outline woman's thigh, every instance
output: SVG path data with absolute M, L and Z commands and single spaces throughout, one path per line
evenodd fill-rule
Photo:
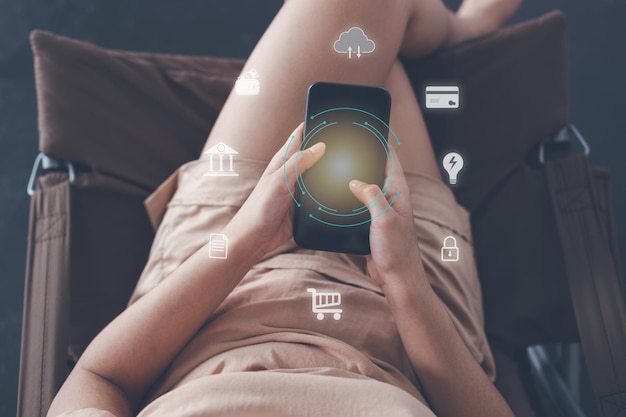
M 205 149 L 209 149 L 218 143 L 223 142 L 239 152 L 240 157 L 269 160 L 304 117 L 306 93 L 312 83 L 322 81 L 381 86 L 388 79 L 389 73 L 404 45 L 414 37 L 413 20 L 418 11 L 424 11 L 425 0 L 325 0 L 305 1 L 289 1 L 282 7 L 260 40 L 244 66 L 242 76 L 253 72 L 259 87 L 258 94 L 238 95 L 235 91 L 230 94 L 210 134 Z M 356 26 L 362 29 L 366 37 L 375 42 L 375 47 L 371 53 L 355 54 L 337 53 L 334 48 L 335 41 L 346 31 Z M 420 41 L 411 41 L 421 47 Z M 420 50 L 414 45 L 414 53 Z
M 396 59 L 383 86 L 390 92 L 392 98 L 391 119 L 390 125 L 401 142 L 401 146 L 394 146 L 403 168 L 405 172 L 410 173 L 425 175 L 433 179 L 441 181 L 441 176 L 427 129 L 417 99 L 402 63 Z M 390 144 L 394 144 L 394 140 L 390 140 Z

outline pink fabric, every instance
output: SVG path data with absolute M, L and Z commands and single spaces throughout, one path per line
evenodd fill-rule
M 368 381 L 379 402 L 390 405 L 386 390 L 396 387 L 425 405 L 419 382 L 410 364 L 385 297 L 367 274 L 363 257 L 300 249 L 292 242 L 264 259 L 252 269 L 173 362 L 149 394 L 142 416 L 160 415 L 152 405 L 170 401 L 174 410 L 176 403 L 195 404 L 189 397 L 190 393 L 201 391 L 197 404 L 222 404 L 229 410 L 248 403 L 244 399 L 265 387 L 264 394 L 275 415 L 282 415 L 277 408 L 283 400 L 288 410 L 293 400 L 311 413 L 324 398 L 320 397 L 309 403 L 298 393 L 275 397 L 280 387 L 291 386 L 293 375 L 314 374 L 320 378 L 303 379 L 314 390 L 329 384 L 326 378 Z M 204 177 L 209 162 L 201 160 L 184 164 L 148 201 L 148 209 L 158 229 L 149 261 L 135 291 L 131 303 L 160 283 L 189 256 L 208 241 L 209 234 L 219 232 L 247 198 L 265 167 L 267 162 L 237 159 L 238 177 Z M 417 175 L 407 174 L 407 180 L 411 188 L 415 219 L 424 264 L 433 286 L 448 308 L 452 319 L 469 349 L 490 376 L 494 377 L 493 360 L 484 334 L 480 289 L 474 262 L 468 213 L 456 203 L 451 192 L 443 183 Z M 343 311 L 339 321 L 327 315 L 320 321 L 312 311 L 312 295 L 309 290 L 341 293 Z M 449 235 L 456 236 L 462 257 L 458 263 L 442 263 L 439 257 L 443 239 Z M 226 392 L 212 390 L 217 384 L 213 379 L 232 387 L 242 384 L 249 388 L 254 382 L 244 383 L 247 377 L 252 381 L 263 381 L 263 385 L 248 393 L 233 389 L 230 402 L 217 401 Z M 359 407 L 359 396 L 346 387 L 341 415 L 348 415 Z M 271 371 L 271 377 L 259 377 L 253 371 Z M 413 408 L 416 415 L 424 415 L 421 405 Z
M 404 391 L 393 386 L 354 374 L 336 371 L 303 370 L 291 373 L 267 371 L 259 372 L 232 372 L 197 379 L 161 397 L 146 407 L 137 417 L 168 416 L 205 417 L 327 417 L 331 416 L 356 417 L 435 417 L 426 406 Z
M 350 416 L 374 417 L 389 416 L 433 417 L 420 390 L 419 377 L 413 371 L 386 299 L 367 274 L 363 257 L 301 249 L 291 242 L 265 258 L 251 270 L 174 360 L 147 395 L 140 417 L 173 416 Z M 237 160 L 238 177 L 204 177 L 209 162 L 200 160 L 183 165 L 147 202 L 153 221 L 158 227 L 150 258 L 134 292 L 132 303 L 163 281 L 189 256 L 206 243 L 210 234 L 219 232 L 247 198 L 267 164 L 263 161 Z M 434 289 L 446 305 L 453 321 L 468 348 L 490 377 L 494 377 L 493 360 L 484 334 L 480 289 L 474 261 L 468 215 L 456 202 L 450 190 L 441 182 L 408 173 L 407 180 L 411 189 L 415 222 L 425 268 Z M 320 320 L 314 310 L 311 289 L 342 294 L 341 317 L 337 320 L 329 313 Z M 459 262 L 449 263 L 440 261 L 441 243 L 448 234 L 456 236 L 461 257 Z

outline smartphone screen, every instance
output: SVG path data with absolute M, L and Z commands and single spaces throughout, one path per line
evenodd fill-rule
M 331 83 L 315 83 L 308 90 L 303 143 L 301 148 L 306 149 L 319 142 L 325 142 L 326 148 L 324 156 L 298 179 L 294 193 L 296 204 L 294 223 L 294 239 L 299 246 L 310 249 L 359 254 L 370 254 L 369 233 L 371 219 L 368 208 L 353 195 L 349 188 L 349 182 L 354 179 L 384 187 L 386 163 L 389 157 L 388 140 L 391 99 L 385 88 Z

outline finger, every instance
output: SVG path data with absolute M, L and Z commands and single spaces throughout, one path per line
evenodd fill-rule
M 266 170 L 267 173 L 271 173 L 282 167 L 285 162 L 292 156 L 296 153 L 299 148 L 302 141 L 304 123 L 301 123 L 293 132 L 281 148 L 273 157 L 267 167 Z
M 411 217 L 413 211 L 409 187 L 400 161 L 394 148 L 390 147 L 391 157 L 387 159 L 385 184 L 383 188 L 388 200 L 396 212 L 404 216 Z
M 291 188 L 295 184 L 297 176 L 301 175 L 315 164 L 323 155 L 325 151 L 325 143 L 320 142 L 302 151 L 298 151 L 287 160 L 284 165 L 284 174 L 289 185 Z
M 352 180 L 349 185 L 352 192 L 358 200 L 366 206 L 369 210 L 371 218 L 373 219 L 388 210 L 390 207 L 386 197 L 377 185 L 373 184 L 368 184 L 359 180 Z
M 390 146 L 388 148 L 391 153 L 391 157 L 387 159 L 386 168 L 386 178 L 385 187 L 388 195 L 392 195 L 398 192 L 405 193 L 408 191 L 404 171 L 395 149 Z

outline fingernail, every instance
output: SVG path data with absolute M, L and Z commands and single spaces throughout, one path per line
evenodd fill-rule
M 317 154 L 323 151 L 325 147 L 325 144 L 322 142 L 318 142 L 320 143 L 317 143 L 310 148 L 308 149 L 312 152 Z
M 355 180 L 357 179 L 350 181 L 349 186 L 352 188 L 357 189 L 364 185 L 365 185 L 365 183 L 359 180 Z

